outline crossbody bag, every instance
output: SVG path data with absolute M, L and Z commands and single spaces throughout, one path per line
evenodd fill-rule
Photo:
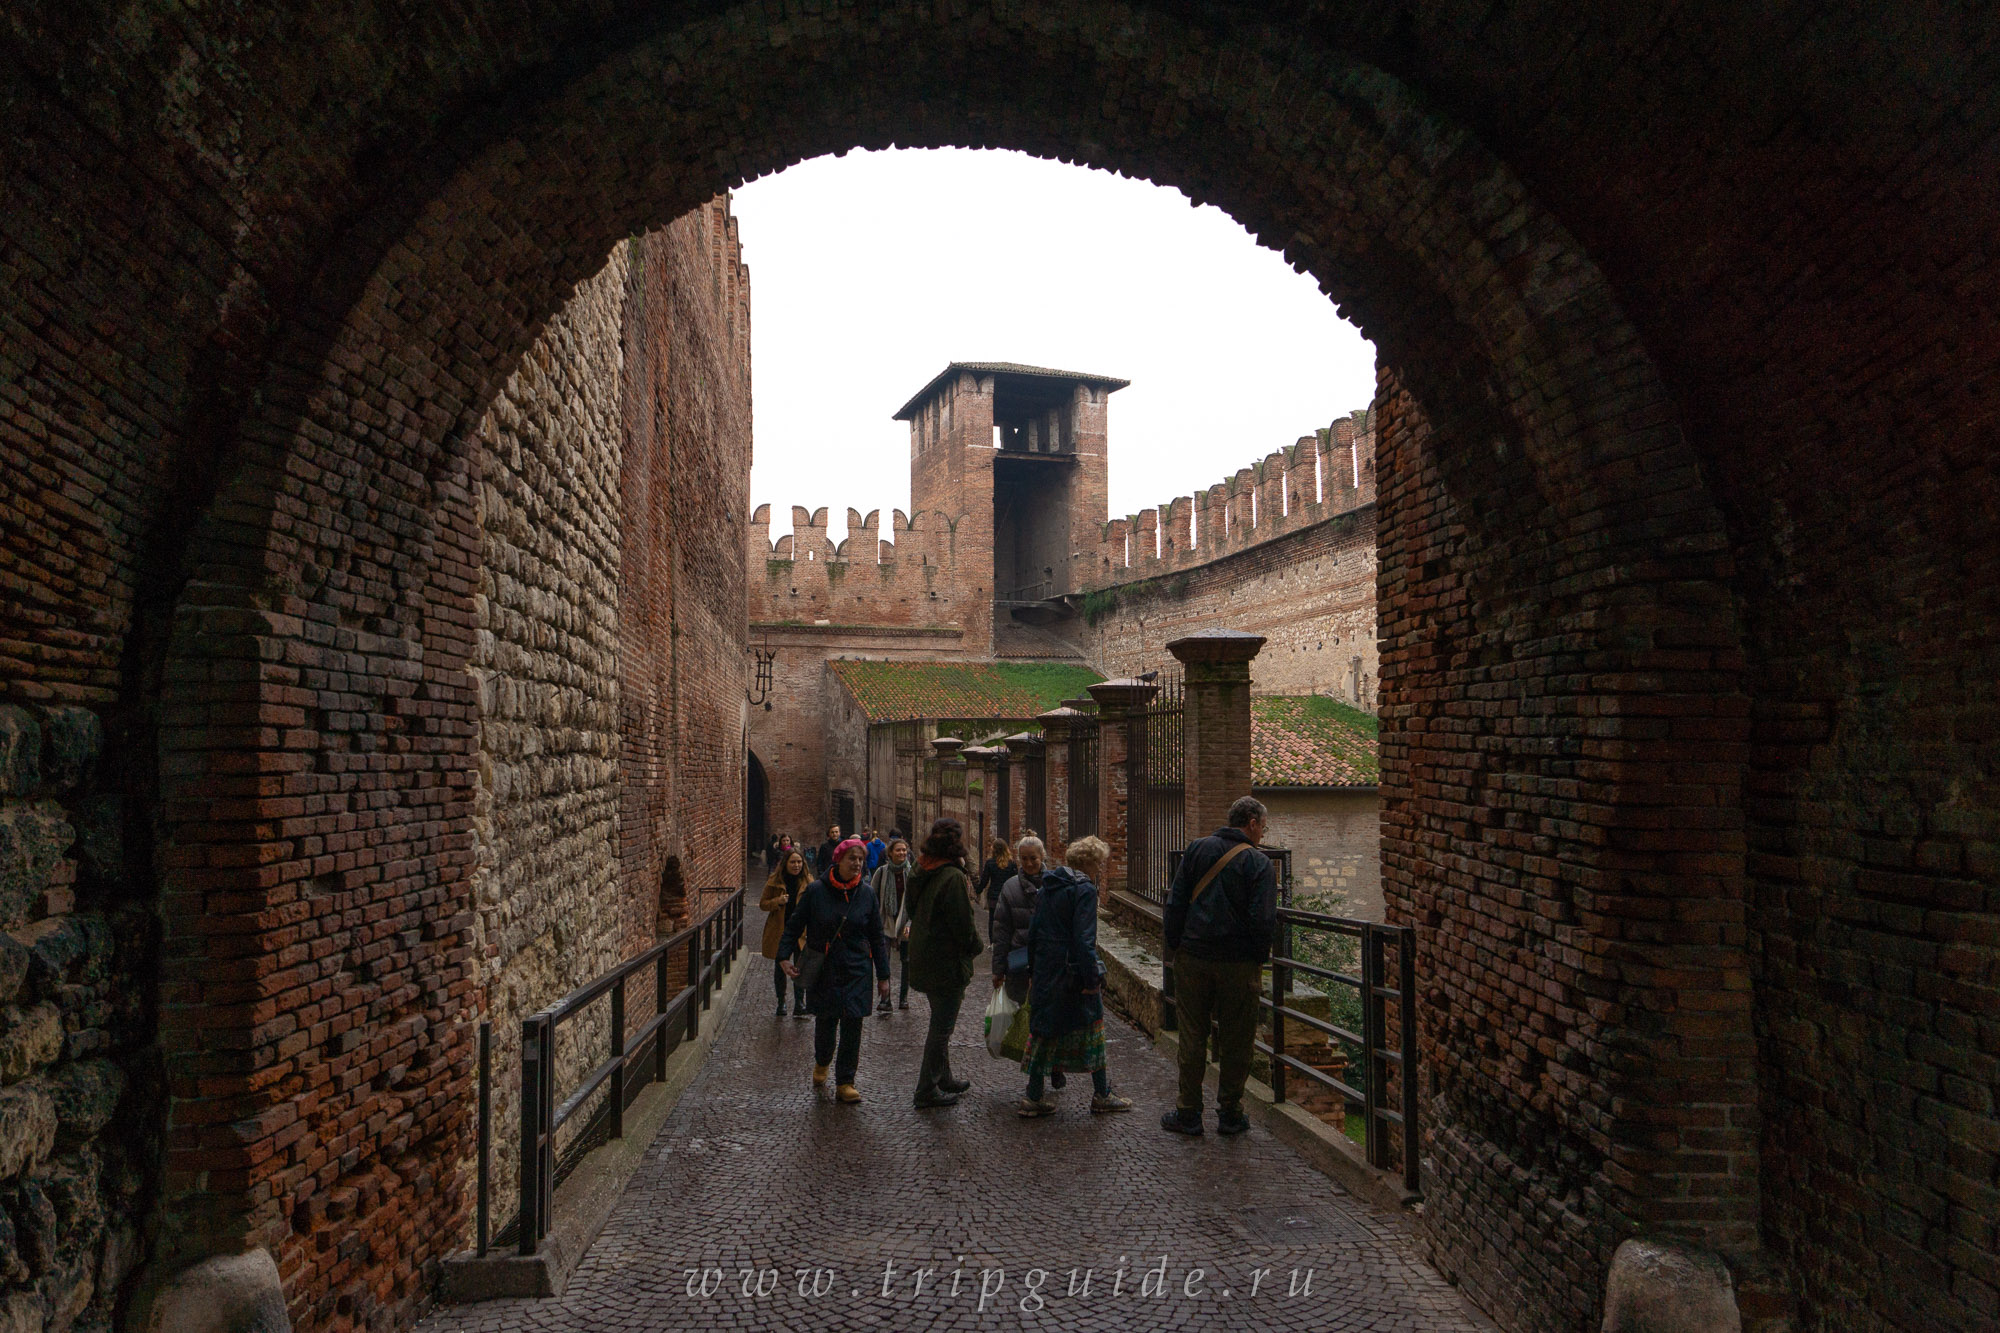
M 802 990 L 809 995 L 814 991 L 822 978 L 831 950 L 841 937 L 849 920 L 848 911 L 851 903 L 844 903 L 842 921 L 823 949 L 817 950 L 806 948 L 799 964 L 800 973 L 797 981 Z

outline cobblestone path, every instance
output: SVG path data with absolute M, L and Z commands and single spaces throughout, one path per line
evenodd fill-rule
M 986 1056 L 981 1023 L 988 982 L 976 976 L 953 1042 L 953 1070 L 976 1085 L 954 1109 L 919 1111 L 910 1105 L 928 1010 L 915 992 L 909 1010 L 866 1022 L 858 1083 L 867 1100 L 855 1107 L 816 1097 L 810 1085 L 811 1023 L 774 1017 L 767 961 L 751 954 L 744 985 L 709 1058 L 669 1118 L 616 1212 L 559 1299 L 498 1301 L 443 1310 L 422 1326 L 425 1333 L 519 1330 L 1117 1330 L 1121 1333 L 1176 1328 L 1444 1333 L 1493 1327 L 1415 1255 L 1399 1227 L 1326 1179 L 1260 1126 L 1235 1139 L 1197 1139 L 1166 1135 L 1156 1121 L 1173 1096 L 1173 1069 L 1139 1031 L 1113 1016 L 1107 1045 L 1113 1085 L 1138 1103 L 1130 1114 L 1091 1116 L 1088 1078 L 1073 1077 L 1058 1115 L 1029 1122 L 1015 1116 L 1019 1069 Z

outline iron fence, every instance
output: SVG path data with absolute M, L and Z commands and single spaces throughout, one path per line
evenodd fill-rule
M 1363 1106 L 1364 1144 L 1370 1164 L 1383 1170 L 1399 1165 L 1407 1191 L 1420 1191 L 1419 1106 L 1414 1085 L 1418 1066 L 1415 1012 L 1415 928 L 1386 925 L 1281 907 L 1271 963 L 1269 991 L 1260 999 L 1268 1020 L 1270 1042 L 1257 1041 L 1256 1049 L 1268 1056 L 1273 1101 L 1286 1101 L 1288 1074 L 1296 1072 Z M 1362 1031 L 1358 1032 L 1304 1011 L 1289 1002 L 1297 972 L 1359 992 Z M 1300 1023 L 1361 1056 L 1363 1085 L 1359 1088 L 1288 1051 L 1286 1024 Z M 1359 940 L 1360 976 L 1294 957 L 1295 930 Z M 1393 1105 L 1385 1094 L 1394 1083 Z
M 705 890 L 725 895 L 698 921 L 522 1021 L 520 1108 L 520 1167 L 518 1216 L 501 1231 L 501 1244 L 514 1237 L 522 1255 L 533 1255 L 550 1228 L 555 1188 L 596 1144 L 623 1136 L 624 1110 L 648 1081 L 664 1081 L 667 1061 L 676 1042 L 698 1036 L 700 1011 L 711 1005 L 716 981 L 728 971 L 743 942 L 744 890 Z M 557 1105 L 555 1039 L 558 1028 L 607 996 L 610 1005 L 609 1052 L 570 1095 Z M 479 1097 L 476 1243 L 480 1255 L 488 1250 L 490 1099 L 489 1038 L 483 1034 Z M 653 974 L 653 1015 L 627 1038 L 626 982 L 650 969 Z M 603 1090 L 604 1094 L 582 1133 L 557 1157 L 557 1134 Z M 685 959 L 685 982 L 670 994 L 671 964 L 677 954 Z M 646 1077 L 629 1078 L 635 1070 L 645 1071 Z
M 1038 743 L 1024 758 L 1025 768 L 1023 825 L 1044 838 L 1048 836 L 1046 787 L 1046 755 Z
M 1143 765 L 1134 765 L 1130 809 L 1142 812 L 1146 851 L 1145 876 L 1131 885 L 1145 899 L 1163 905 L 1168 897 L 1176 855 L 1187 843 L 1185 824 L 1184 721 L 1182 682 L 1178 676 L 1162 679 L 1160 692 L 1145 706 Z
M 1065 843 L 1099 833 L 1099 784 L 1098 761 L 1101 723 L 1094 715 L 1073 720 L 1068 741 L 1068 801 L 1069 827 L 1066 831 Z

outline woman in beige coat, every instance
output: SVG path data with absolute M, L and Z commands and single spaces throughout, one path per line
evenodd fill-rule
M 759 905 L 766 914 L 760 952 L 774 963 L 774 983 L 777 1001 L 776 1017 L 783 1017 L 786 1012 L 785 995 L 787 976 L 778 962 L 785 921 L 796 904 L 799 895 L 813 879 L 801 851 L 793 848 L 766 881 Z M 807 1017 L 804 988 L 795 982 L 793 986 L 794 1014 L 798 1019 Z

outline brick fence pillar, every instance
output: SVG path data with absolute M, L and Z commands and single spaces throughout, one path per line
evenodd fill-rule
M 1068 843 L 1072 821 L 1068 809 L 1069 785 L 1068 776 L 1070 729 L 1075 720 L 1086 715 L 1079 710 L 1063 706 L 1040 715 L 1036 720 L 1042 724 L 1045 762 L 1044 789 L 1047 828 L 1042 831 L 1050 864 L 1060 864 Z
M 948 736 L 935 736 L 929 742 L 937 768 L 937 809 L 931 814 L 930 819 L 950 817 L 965 821 L 964 797 L 950 797 L 951 772 L 955 769 L 962 770 L 965 762 L 958 756 L 964 742 L 959 738 Z M 919 843 L 928 832 L 928 825 L 920 813 L 918 837 Z
M 1129 869 L 1136 863 L 1142 877 L 1145 871 L 1146 844 L 1144 814 L 1142 808 L 1136 842 L 1131 835 L 1129 811 L 1135 775 L 1138 781 L 1143 802 L 1145 753 L 1145 706 L 1158 692 L 1159 686 L 1128 678 L 1099 683 L 1088 688 L 1098 707 L 1100 726 L 1098 751 L 1099 783 L 1098 835 L 1111 847 L 1111 858 L 1099 887 L 1104 896 L 1127 890 Z
M 1222 826 L 1231 802 L 1251 792 L 1250 664 L 1267 640 L 1261 636 L 1232 630 L 1211 630 L 1171 641 L 1165 646 L 1184 667 L 1184 831 L 1190 840 Z

